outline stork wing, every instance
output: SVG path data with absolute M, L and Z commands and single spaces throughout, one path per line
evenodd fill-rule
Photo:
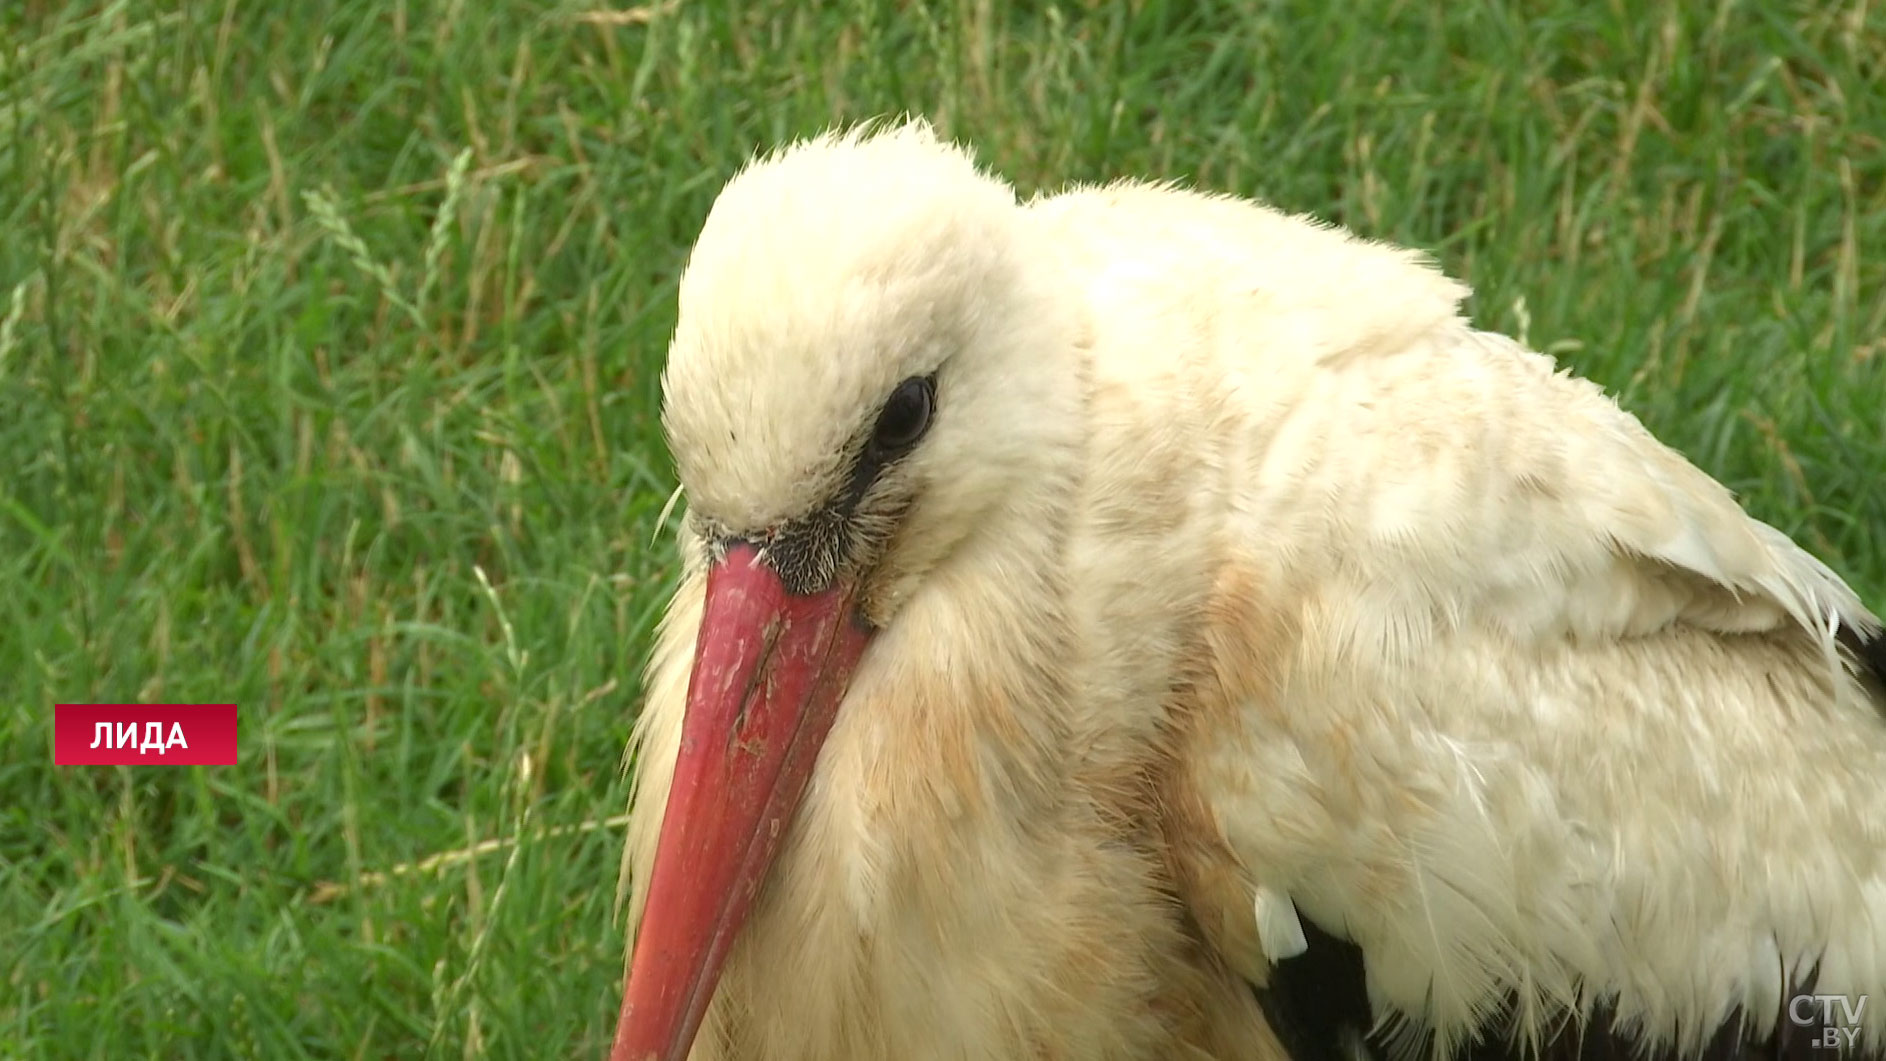
M 1095 442 L 1088 572 L 1119 572 L 1120 601 L 1182 592 L 1198 547 L 1215 551 L 1201 627 L 1168 716 L 1175 762 L 1161 806 L 1171 864 L 1194 922 L 1228 964 L 1267 989 L 1274 1023 L 1306 1053 L 1345 1055 L 1374 1024 L 1373 1044 L 1578 1053 L 1610 1036 L 1663 1056 L 1761 1040 L 1800 1050 L 1827 1031 L 1794 999 L 1799 987 L 1850 999 L 1849 1024 L 1877 1049 L 1886 1042 L 1886 997 L 1886 676 L 1878 623 L 1830 569 L 1739 508 L 1726 490 L 1656 439 L 1598 389 L 1507 338 L 1473 330 L 1456 312 L 1465 290 L 1416 256 L 1247 202 L 1124 184 L 1049 197 L 1035 210 L 1090 295 Z M 1155 555 L 1123 533 L 1114 496 L 1170 498 L 1167 541 Z
M 1788 1011 L 1797 992 L 1886 997 L 1886 728 L 1879 713 L 1886 660 L 1877 621 L 1826 566 L 1739 508 L 1725 489 L 1654 438 L 1599 391 L 1509 340 L 1450 322 L 1366 358 L 1324 354 L 1293 386 L 1296 402 L 1280 423 L 1254 423 L 1242 457 L 1237 522 L 1208 615 L 1209 658 L 1196 685 L 1179 806 L 1196 805 L 1212 838 L 1180 873 L 1199 920 L 1233 964 L 1271 987 L 1273 1018 L 1328 1048 L 1342 1040 L 1330 1022 L 1367 1013 L 1380 1045 L 1561 1050 L 1610 1033 L 1677 1056 L 1754 1039 L 1804 1047 L 1823 1032 L 1815 1005 Z M 1864 1042 L 1886 1043 L 1886 1001 L 1853 1015 Z M 1229 893 L 1197 884 L 1222 879 L 1235 864 L 1244 911 L 1224 909 Z M 1296 954 L 1318 939 L 1348 955 Z

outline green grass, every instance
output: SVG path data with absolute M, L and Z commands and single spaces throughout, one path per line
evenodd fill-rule
M 612 1027 L 622 941 L 611 910 L 625 783 L 618 770 L 651 626 L 671 585 L 672 545 L 656 524 L 674 483 L 658 434 L 657 379 L 683 255 L 718 186 L 755 147 L 882 111 L 926 111 L 1030 191 L 1074 179 L 1153 175 L 1254 195 L 1428 250 L 1475 285 L 1477 320 L 1524 336 L 1612 388 L 1658 432 L 1846 574 L 1876 606 L 1886 595 L 1886 9 L 1879 4 L 1681 3 L 1027 3 L 730 5 L 691 0 L 639 9 L 451 0 L 313 0 L 302 4 L 13 1 L 0 11 L 0 731 L 0 1058 L 599 1057 Z M 236 700 L 243 713 L 243 761 L 234 768 L 52 768 L 53 702 Z

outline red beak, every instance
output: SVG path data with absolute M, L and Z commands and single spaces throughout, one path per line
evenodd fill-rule
M 809 783 L 814 764 L 870 633 L 854 612 L 851 589 L 842 585 L 807 596 L 793 596 L 751 545 L 739 544 L 710 570 L 684 718 L 682 739 L 610 1061 L 682 1061 L 689 1052 L 733 941 Z

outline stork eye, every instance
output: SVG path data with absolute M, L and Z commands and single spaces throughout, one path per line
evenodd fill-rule
M 899 384 L 881 410 L 873 435 L 873 446 L 880 454 L 893 455 L 908 449 L 921 439 L 929 427 L 934 408 L 935 382 L 933 377 L 912 377 Z

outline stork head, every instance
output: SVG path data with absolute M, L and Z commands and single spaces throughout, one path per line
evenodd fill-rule
M 822 137 L 752 164 L 726 186 L 705 223 L 680 285 L 680 315 L 663 378 L 665 430 L 709 566 L 679 756 L 661 831 L 612 1056 L 617 1061 L 677 1061 L 687 1055 L 730 948 L 804 793 L 851 676 L 876 631 L 890 624 L 927 575 L 984 536 L 1002 533 L 1019 499 L 1037 495 L 1077 443 L 1068 300 L 1057 297 L 1054 259 L 1030 239 L 1026 215 L 1006 184 L 978 172 L 966 154 L 914 125 Z

